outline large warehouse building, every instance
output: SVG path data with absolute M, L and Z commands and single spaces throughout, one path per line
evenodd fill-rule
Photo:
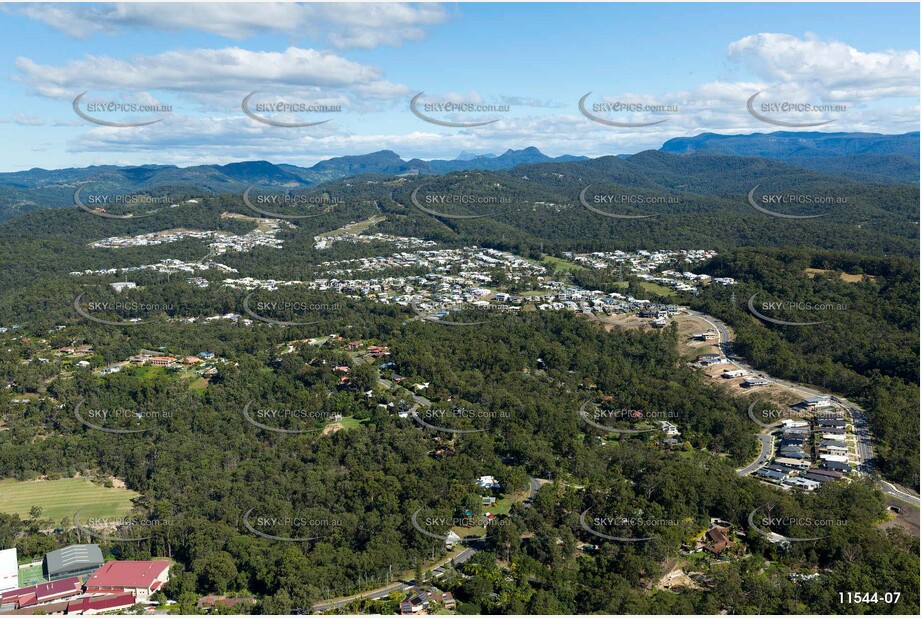
M 93 573 L 104 564 L 103 556 L 98 545 L 94 544 L 82 544 L 80 545 L 72 545 L 47 553 L 43 561 L 43 576 L 50 581 L 70 577 L 77 577 Z

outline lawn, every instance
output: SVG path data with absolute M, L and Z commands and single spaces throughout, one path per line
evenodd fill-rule
M 317 238 L 322 238 L 344 234 L 358 235 L 366 230 L 370 227 L 386 220 L 385 216 L 375 215 L 366 220 L 361 221 L 327 232 L 318 235 Z
M 362 426 L 366 421 L 361 420 L 353 417 L 343 417 L 340 421 L 336 421 L 341 424 L 343 430 L 355 429 Z
M 668 297 L 675 295 L 675 291 L 663 285 L 645 281 L 642 281 L 638 283 L 642 288 L 652 293 L 663 296 Z
M 198 392 L 202 392 L 206 390 L 209 384 L 209 380 L 203 377 L 199 377 L 190 383 L 189 388 L 190 390 Z
M 583 267 L 563 259 L 547 255 L 543 255 L 541 258 L 541 262 L 551 270 L 551 271 L 555 269 L 562 272 L 569 272 L 575 270 L 581 270 L 585 268 Z
M 8 479 L 0 481 L 0 512 L 20 515 L 24 519 L 28 519 L 31 506 L 39 506 L 43 508 L 42 518 L 51 518 L 56 525 L 65 517 L 72 518 L 75 512 L 81 509 L 80 520 L 84 521 L 89 518 L 119 517 L 127 515 L 132 507 L 131 499 L 137 496 L 136 492 L 125 489 L 103 487 L 84 479 L 69 479 L 29 481 L 23 482 Z

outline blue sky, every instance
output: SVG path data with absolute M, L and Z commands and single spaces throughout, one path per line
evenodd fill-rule
M 0 114 L 0 170 L 145 163 L 188 165 L 258 159 L 306 165 L 328 157 L 390 149 L 407 158 L 454 158 L 461 151 L 484 153 L 535 145 L 547 154 L 615 155 L 659 147 L 666 139 L 705 132 L 742 133 L 793 130 L 904 132 L 919 129 L 919 4 L 779 4 L 375 4 L 371 5 L 223 4 L 41 4 L 0 4 L 0 80 L 7 104 Z M 240 108 L 243 97 L 255 90 L 253 101 L 339 106 L 338 112 L 256 113 L 271 122 L 328 122 L 315 126 L 281 127 L 247 117 Z M 757 119 L 746 111 L 746 101 L 757 92 L 769 118 L 797 125 L 832 120 L 818 128 L 787 128 Z M 87 104 L 142 103 L 172 106 L 169 112 L 89 111 Z M 420 119 L 409 110 L 410 99 L 422 90 L 423 114 L 435 120 L 464 124 L 496 120 L 485 126 L 443 126 Z M 93 119 L 126 124 L 159 119 L 149 126 L 101 126 L 74 114 L 73 99 L 86 91 L 80 107 Z M 449 102 L 489 106 L 486 111 L 440 112 L 423 105 Z M 796 112 L 769 106 L 784 103 L 838 106 L 829 112 Z M 589 119 L 579 112 L 578 100 L 590 91 L 585 107 L 598 119 L 646 126 L 612 127 Z M 639 107 L 617 109 L 617 102 Z

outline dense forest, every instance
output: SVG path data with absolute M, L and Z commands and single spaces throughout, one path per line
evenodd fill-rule
M 22 325 L 1 335 L 0 477 L 22 480 L 82 476 L 121 481 L 138 493 L 133 514 L 158 524 L 122 532 L 134 541 L 102 541 L 110 557 L 166 556 L 175 561 L 166 595 L 191 614 L 201 593 L 255 594 L 259 613 L 304 612 L 323 599 L 369 589 L 394 573 L 415 571 L 417 580 L 446 552 L 445 545 L 412 525 L 416 511 L 436 522 L 485 514 L 477 479 L 487 474 L 502 481 L 493 494 L 507 507 L 493 533 L 467 544 L 477 550 L 471 561 L 449 568 L 442 584 L 459 599 L 458 613 L 908 613 L 918 606 L 918 540 L 885 522 L 885 502 L 870 482 L 827 484 L 814 493 L 783 492 L 735 472 L 756 457 L 757 445 L 744 400 L 731 397 L 684 364 L 675 327 L 649 332 L 604 329 L 573 312 L 492 313 L 477 327 L 452 328 L 422 321 L 409 309 L 326 292 L 260 291 L 253 297 L 308 302 L 327 309 L 271 317 L 304 323 L 292 326 L 208 317 L 243 313 L 248 291 L 221 285 L 227 273 L 214 269 L 197 272 L 210 286 L 192 286 L 183 275 L 143 270 L 124 275 L 110 270 L 169 260 L 220 262 L 245 277 L 305 281 L 329 269 L 325 262 L 390 254 L 397 250 L 384 242 L 315 244 L 314 236 L 382 213 L 387 218 L 370 231 L 436 240 L 440 248 L 475 245 L 509 250 L 526 257 L 603 249 L 716 248 L 721 254 L 698 271 L 738 279 L 737 287 L 705 287 L 699 296 L 678 299 L 728 322 L 736 332 L 736 351 L 761 370 L 844 394 L 867 407 L 884 476 L 918 487 L 918 242 L 916 186 L 859 184 L 753 157 L 687 157 L 651 152 L 629 158 L 553 163 L 425 177 L 358 176 L 313 188 L 304 195 L 335 197 L 333 205 L 277 233 L 284 246 L 211 256 L 201 239 L 120 249 L 91 248 L 99 239 L 181 228 L 245 234 L 260 225 L 256 220 L 221 217 L 225 211 L 254 216 L 238 194 L 204 195 L 144 218 L 111 220 L 74 209 L 33 211 L 0 225 L 0 326 Z M 726 520 L 742 549 L 736 560 L 698 560 L 702 581 L 678 593 L 655 585 L 712 519 Z M 807 223 L 772 218 L 749 207 L 745 194 L 759 182 L 762 190 L 847 195 L 849 206 Z M 0 514 L 0 543 L 30 557 L 83 538 L 73 521 L 47 522 L 38 509 L 27 518 Z M 681 429 L 681 448 L 668 448 L 661 431 L 611 434 L 585 423 L 578 411 L 585 405 L 662 414 Z M 750 314 L 745 303 L 753 293 L 767 301 L 819 301 L 847 308 L 822 314 L 823 324 L 799 328 L 770 325 Z M 598 192 L 676 198 L 676 203 L 650 206 L 651 219 L 618 220 L 594 214 L 579 205 L 579 192 L 591 183 Z M 182 357 L 207 352 L 218 358 L 207 380 L 160 368 L 129 368 L 105 377 L 93 372 L 144 349 Z M 106 326 L 80 318 L 74 301 L 115 304 L 121 297 L 108 284 L 131 277 L 131 299 L 162 308 L 136 314 L 132 327 Z M 786 520 L 827 520 L 821 541 L 772 544 L 748 525 L 754 510 Z M 489 215 L 472 221 L 432 216 L 413 206 L 411 194 L 455 193 L 508 200 L 451 212 Z M 591 534 L 579 520 L 585 512 L 666 524 L 605 528 L 611 536 L 651 536 L 648 542 L 618 543 Z M 470 412 L 440 424 L 469 433 L 440 432 L 398 413 L 429 408 Z M 841 605 L 838 591 L 901 591 L 899 605 Z M 93 346 L 86 370 L 45 358 L 50 350 L 81 344 Z M 139 410 L 141 415 L 104 418 L 104 432 L 81 421 L 77 408 Z M 388 347 L 388 356 L 362 361 L 346 347 L 351 340 Z M 611 273 L 575 273 L 581 285 L 607 289 Z M 394 598 L 344 609 L 393 613 Z M 811 536 L 801 525 L 774 529 L 792 538 Z M 267 410 L 299 410 L 297 416 L 251 416 Z M 805 321 L 815 313 L 794 311 L 777 317 Z M 428 531 L 442 536 L 449 526 L 433 523 Z M 625 291 L 644 293 L 632 276 Z M 98 318 L 125 319 L 104 310 Z
M 103 378 L 80 373 L 51 383 L 47 391 L 63 408 L 44 400 L 4 419 L 10 430 L 0 433 L 0 472 L 19 479 L 87 472 L 117 476 L 142 495 L 135 508 L 147 519 L 164 523 L 129 534 L 150 540 L 114 543 L 107 549 L 126 559 L 165 554 L 177 562 L 166 593 L 189 609 L 197 593 L 253 593 L 264 598 L 259 611 L 292 611 L 383 578 L 389 568 L 404 570 L 444 553 L 444 546 L 414 530 L 409 519 L 417 508 L 449 517 L 462 510 L 481 510 L 473 481 L 485 473 L 503 480 L 502 494 L 526 490 L 529 476 L 549 480 L 530 506 L 514 505 L 508 525 L 475 546 L 480 550 L 454 584 L 466 611 L 506 613 L 537 612 L 820 611 L 837 606 L 834 592 L 856 576 L 873 589 L 902 589 L 909 607 L 916 597 L 917 543 L 899 532 L 876 530 L 882 508 L 879 494 L 864 484 L 826 488 L 812 496 L 786 496 L 735 473 L 734 466 L 753 457 L 754 446 L 742 404 L 701 381 L 676 355 L 676 333 L 606 333 L 578 317 L 552 314 L 502 315 L 475 329 L 454 329 L 391 317 L 362 316 L 353 322 L 350 337 L 369 337 L 390 344 L 396 369 L 409 380 L 427 380 L 432 406 L 445 402 L 487 412 L 476 425 L 488 431 L 453 437 L 424 429 L 376 405 L 406 397 L 376 386 L 377 369 L 355 372 L 355 384 L 340 387 L 330 367 L 348 361 L 340 346 L 305 347 L 279 356 L 266 350 L 301 332 L 261 325 L 248 330 L 226 325 L 212 330 L 153 329 L 148 333 L 114 329 L 98 340 L 92 331 L 84 338 L 104 351 L 117 349 L 138 338 L 182 352 L 213 348 L 227 359 L 211 387 L 195 393 L 170 375 L 147 377 L 126 372 Z M 757 508 L 846 522 L 824 543 L 782 552 L 752 536 L 747 542 L 754 558 L 713 570 L 711 585 L 690 595 L 641 591 L 688 538 L 714 516 L 745 528 L 747 514 Z M 581 401 L 606 399 L 630 409 L 667 410 L 681 427 L 690 450 L 667 452 L 658 445 L 659 433 L 603 439 L 577 417 Z M 241 409 L 250 400 L 361 419 L 361 426 L 327 435 L 274 433 L 246 424 Z M 579 526 L 580 511 L 622 508 L 679 523 L 641 546 L 601 542 Z M 133 406 L 162 412 L 146 433 L 113 435 L 82 426 L 71 411 L 84 398 L 97 407 Z M 250 534 L 243 523 L 250 510 L 264 517 L 307 517 L 330 524 L 310 543 L 282 543 Z M 40 551 L 78 539 L 70 521 L 48 538 L 41 522 L 5 517 L 1 531 L 27 551 Z M 832 566 L 822 586 L 792 584 L 787 572 Z M 270 533 L 295 538 L 298 530 L 275 528 Z M 791 591 L 790 595 L 764 594 L 777 586 Z

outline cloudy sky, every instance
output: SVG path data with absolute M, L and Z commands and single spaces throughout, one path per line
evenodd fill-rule
M 461 151 L 491 154 L 534 145 L 549 155 L 574 154 L 597 156 L 658 148 L 667 139 L 706 132 L 739 133 L 810 130 L 897 133 L 919 130 L 919 6 L 915 4 L 296 4 L 292 3 L 82 4 L 0 4 L 0 83 L 6 104 L 0 110 L 0 170 L 145 163 L 189 165 L 259 159 L 307 166 L 329 157 L 391 149 L 405 158 L 455 158 Z M 801 111 L 806 105 L 826 107 L 819 111 Z

